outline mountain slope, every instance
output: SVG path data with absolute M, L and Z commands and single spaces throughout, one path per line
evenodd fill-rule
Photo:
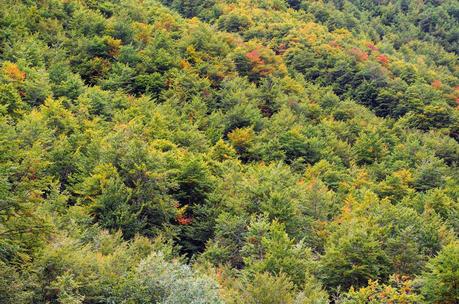
M 377 4 L 362 2 L 230 1 L 78 0 L 22 1 L 0 0 L 0 265 L 0 303 L 329 303 L 350 303 L 400 301 L 407 303 L 453 303 L 458 300 L 457 283 L 459 216 L 459 133 L 456 2 L 429 3 L 391 2 Z M 420 17 L 431 14 L 447 17 L 429 22 Z

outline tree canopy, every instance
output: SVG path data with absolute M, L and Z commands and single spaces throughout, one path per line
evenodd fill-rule
M 459 5 L 457 0 L 432 1 L 300 0 L 100 0 L 0 0 L 0 303 L 100 304 L 104 303 L 219 304 L 432 303 L 459 304 Z

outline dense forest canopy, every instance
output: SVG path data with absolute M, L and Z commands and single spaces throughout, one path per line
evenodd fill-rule
M 115 303 L 212 304 L 438 303 L 459 304 L 459 1 L 451 0 L 111 0 L 0 0 L 0 303 L 111 304 Z

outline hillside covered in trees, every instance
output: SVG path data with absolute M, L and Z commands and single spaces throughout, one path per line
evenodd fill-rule
M 150 304 L 362 304 L 459 303 L 459 1 L 453 0 L 11 0 L 0 0 L 0 304 Z

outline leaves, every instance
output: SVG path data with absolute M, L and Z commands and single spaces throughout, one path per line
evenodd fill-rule
M 163 0 L 50 1 L 3 1 L 0 7 L 0 246 L 0 303 L 289 303 L 457 303 L 455 279 L 459 211 L 457 77 L 455 1 L 415 3 L 407 0 L 375 4 L 371 1 L 287 1 L 273 0 L 241 1 Z

